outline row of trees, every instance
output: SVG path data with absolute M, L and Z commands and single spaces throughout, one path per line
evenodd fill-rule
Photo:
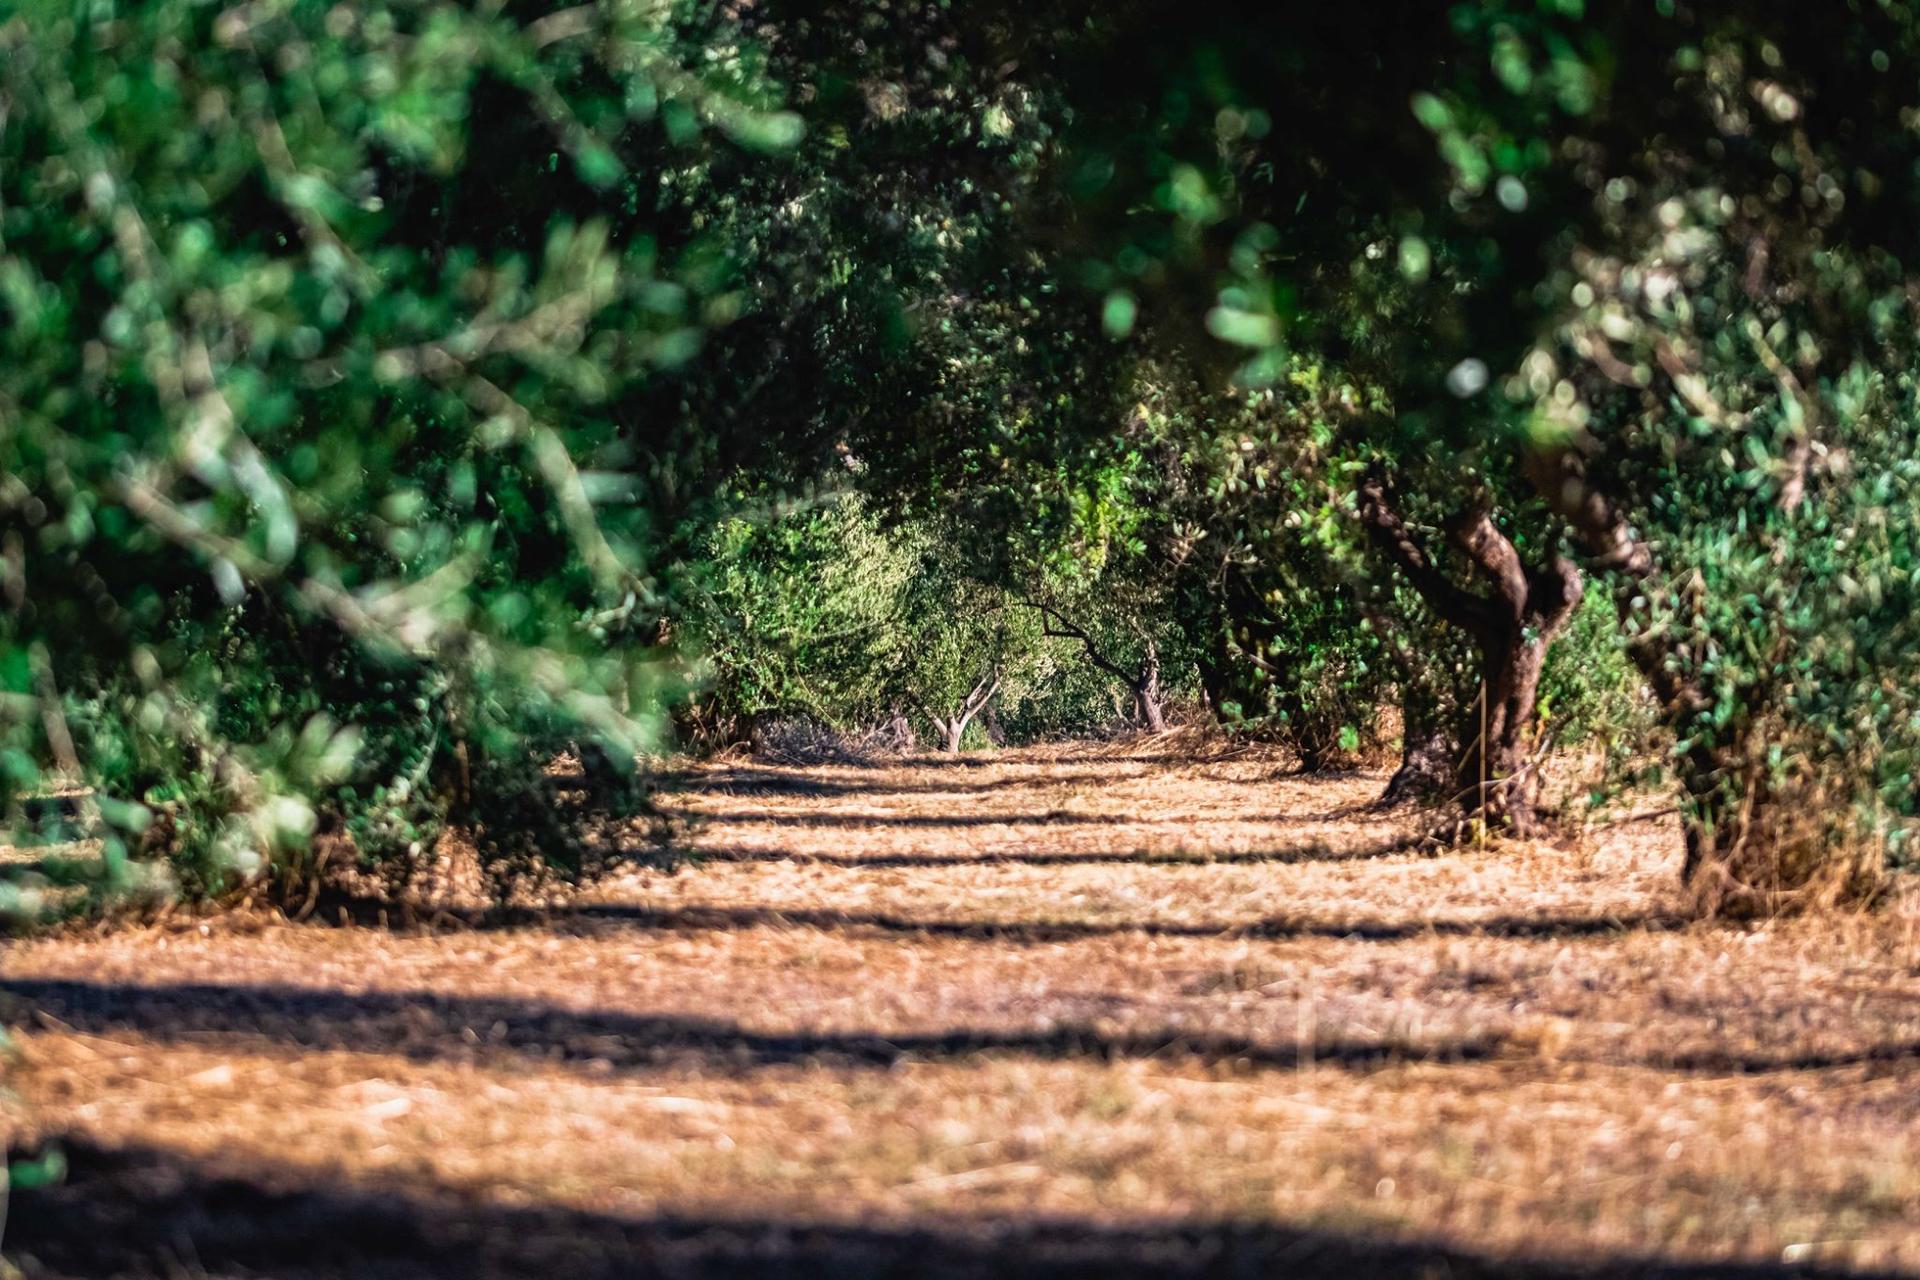
M 908 720 L 953 747 L 984 717 L 1014 737 L 1076 732 L 1123 715 L 1155 728 L 1172 696 L 1323 765 L 1398 728 L 1403 763 L 1389 794 L 1438 796 L 1467 827 L 1539 829 L 1541 760 L 1556 742 L 1599 735 L 1647 751 L 1679 793 L 1690 880 L 1713 902 L 1838 884 L 1903 858 L 1916 809 L 1914 227 L 1920 207 L 1920 21 L 1894 2 L 1653 4 L 1591 14 L 1576 0 L 1210 10 L 1143 2 L 1048 8 L 920 3 L 669 7 L 608 0 L 538 15 L 450 3 L 217 7 L 177 0 L 95 13 L 48 0 L 0 26 L 0 795 L 22 834 L 97 836 L 110 890 L 162 869 L 191 893 L 310 879 L 318 849 L 405 867 L 458 825 L 504 878 L 593 856 L 594 808 L 645 806 L 631 760 L 673 734 L 711 743 L 797 716 L 863 730 Z M 592 806 L 552 767 L 562 752 L 579 758 Z
M 1912 406 L 1914 16 L 1902 5 L 1647 5 L 1589 14 L 1581 3 L 1406 5 L 1402 40 L 1374 57 L 1370 98 L 1328 112 L 1330 83 L 1309 68 L 1358 57 L 1377 15 L 1184 22 L 1171 42 L 1128 18 L 1110 25 L 1104 65 L 1148 58 L 1166 92 L 1116 136 L 1100 121 L 1083 148 L 1166 176 L 1155 201 L 1112 206 L 1145 285 L 1212 286 L 1208 327 L 1249 354 L 1244 376 L 1261 379 L 1314 351 L 1368 392 L 1339 434 L 1367 456 L 1356 508 L 1382 558 L 1476 655 L 1486 760 L 1469 802 L 1492 820 L 1529 826 L 1528 752 L 1540 660 L 1591 579 L 1614 598 L 1626 650 L 1655 699 L 1681 795 L 1689 878 L 1711 896 L 1838 877 L 1902 854 L 1914 808 Z M 1442 515 L 1420 531 L 1419 502 Z

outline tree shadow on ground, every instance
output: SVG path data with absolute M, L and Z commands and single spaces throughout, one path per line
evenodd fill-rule
M 1383 784 L 1391 772 L 1358 764 L 1346 766 L 1330 765 L 1317 769 L 1307 769 L 1291 758 L 1276 758 L 1270 754 L 1263 757 L 1254 750 L 1228 750 L 1215 755 L 1150 752 L 1108 755 L 1095 758 L 1107 763 L 1128 763 L 1175 769 L 1196 770 L 1208 769 L 1219 765 L 1252 763 L 1266 766 L 1270 770 L 1265 778 L 1233 780 L 1242 785 L 1256 785 L 1273 781 L 1326 782 L 1377 776 Z
M 807 797 L 876 796 L 899 794 L 989 794 L 998 792 L 1089 785 L 1108 785 L 1137 775 L 1116 776 L 1109 770 L 998 779 L 990 782 L 952 782 L 902 783 L 893 776 L 861 780 L 847 780 L 810 773 L 786 773 L 771 767 L 729 767 L 699 771 L 681 771 L 658 776 L 663 789 L 671 794 L 788 795 Z M 939 769 L 940 765 L 915 763 L 903 766 L 914 770 Z
M 671 770 L 655 775 L 654 779 L 668 794 L 790 795 L 804 797 L 836 797 L 905 794 L 982 794 L 1163 780 L 1151 772 L 1117 773 L 1111 769 L 1005 777 L 985 782 L 949 781 L 901 782 L 900 772 L 937 773 L 954 766 L 953 762 L 916 759 L 876 767 L 886 771 L 883 777 L 843 778 L 795 766 L 728 766 L 698 770 Z M 1306 774 L 1277 764 L 1269 775 L 1255 778 L 1225 778 L 1210 774 L 1205 780 L 1208 786 L 1256 787 L 1280 782 L 1301 783 L 1347 780 L 1359 775 L 1349 772 Z M 1372 801 L 1342 810 L 1354 815 L 1370 812 Z M 1122 764 L 1166 765 L 1165 761 L 1121 760 Z M 1205 762 L 1188 762 L 1196 768 L 1205 768 Z
M 700 811 L 683 815 L 705 824 L 763 824 L 798 827 L 849 827 L 883 829 L 956 828 L 1008 826 L 1131 825 L 1175 823 L 1189 824 L 1196 820 L 1185 815 L 1147 818 L 1133 814 L 1094 814 L 1055 809 L 1030 813 L 910 814 L 878 813 L 799 813 L 764 810 L 724 811 Z M 1265 818 L 1227 818 L 1206 820 L 1232 822 L 1269 821 Z
M 748 906 L 698 905 L 667 907 L 611 902 L 556 909 L 554 920 L 609 921 L 650 929 L 699 930 L 800 927 L 837 931 L 956 937 L 1015 944 L 1042 945 L 1120 935 L 1227 940 L 1317 939 L 1392 942 L 1435 936 L 1481 937 L 1546 941 L 1604 936 L 1634 931 L 1672 932 L 1696 926 L 1698 922 L 1680 915 L 1646 912 L 1623 915 L 1538 915 L 1400 920 L 1322 920 L 1275 917 L 1246 921 L 1043 921 L 956 920 L 870 912 Z
M 736 1071 L 814 1063 L 860 1068 L 891 1068 L 904 1061 L 939 1062 L 989 1055 L 1053 1061 L 1115 1061 L 1186 1058 L 1274 1070 L 1315 1066 L 1361 1069 L 1402 1061 L 1454 1062 L 1489 1058 L 1505 1045 L 1499 1035 L 1443 1039 L 1268 1040 L 1174 1029 L 1118 1032 L 1063 1023 L 1032 1029 L 964 1028 L 934 1031 L 760 1032 L 724 1019 L 560 1007 L 511 997 L 451 996 L 429 991 L 352 993 L 272 984 L 171 984 L 150 986 L 53 979 L 11 979 L 0 983 L 0 1017 L 97 1035 L 132 1032 L 158 1041 L 200 1043 L 257 1040 L 309 1050 L 396 1054 L 415 1061 L 532 1062 L 595 1062 L 626 1070 L 689 1067 Z
M 1296 1279 L 1598 1280 L 1607 1277 L 1677 1280 L 1807 1280 L 1864 1273 L 1773 1263 L 1697 1264 L 1643 1256 L 1601 1256 L 1572 1261 L 1504 1257 L 1441 1243 L 1252 1221 L 965 1220 L 949 1215 L 920 1222 L 880 1225 L 770 1217 L 632 1216 L 559 1207 L 501 1205 L 435 1185 L 391 1179 L 359 1186 L 328 1184 L 297 1168 L 225 1158 L 212 1163 L 151 1146 L 105 1147 L 77 1137 L 63 1143 L 72 1172 L 62 1185 L 16 1193 L 7 1252 L 17 1260 L 33 1260 L 27 1275 L 146 1277 L 246 1273 L 302 1280 L 347 1276 L 357 1280 L 492 1280 L 535 1275 L 587 1280 L 663 1275 L 686 1280 L 1196 1280 Z
M 1285 865 L 1316 862 L 1342 862 L 1380 859 L 1413 852 L 1424 847 L 1420 836 L 1410 836 L 1356 848 L 1340 849 L 1318 840 L 1276 849 L 1166 853 L 1099 851 L 1082 853 L 1041 850 L 1028 850 L 952 855 L 918 854 L 852 854 L 805 852 L 733 846 L 689 849 L 688 854 L 695 862 L 812 864 L 857 869 L 907 869 L 1004 865 L 1046 867 L 1084 865 L 1128 865 L 1150 867 L 1252 865 Z
M 1009 945 L 1047 945 L 1119 936 L 1269 941 L 1312 940 L 1390 943 L 1432 937 L 1474 937 L 1526 941 L 1550 941 L 1613 936 L 1633 932 L 1673 932 L 1737 927 L 1737 923 L 1706 921 L 1676 912 L 1646 910 L 1623 913 L 1550 914 L 1394 919 L 1354 919 L 1275 916 L 1243 920 L 1020 920 L 955 918 L 821 908 L 718 904 L 659 905 L 621 901 L 569 903 L 545 907 L 446 908 L 419 907 L 378 897 L 328 894 L 312 914 L 313 927 L 362 927 L 393 931 L 553 929 L 572 934 L 591 934 L 615 928 L 686 932 L 800 928 L 837 932 L 967 939 Z M 835 866 L 889 868 L 896 866 L 977 866 L 1003 862 L 1038 865 L 1124 861 L 1146 866 L 1207 866 L 1219 860 L 1274 864 L 1313 859 L 1262 853 L 1225 858 L 1113 858 L 1101 855 L 1014 855 L 896 862 L 888 857 L 822 859 Z M 1386 848 L 1333 854 L 1333 861 L 1385 856 L 1402 848 L 1397 844 Z M 760 861 L 756 851 L 745 851 L 736 861 Z
M 725 1019 L 602 1009 L 573 1009 L 512 997 L 443 994 L 418 990 L 355 993 L 273 984 L 118 984 L 59 979 L 9 979 L 0 984 L 0 1019 L 102 1036 L 131 1032 L 160 1042 L 243 1044 L 258 1041 L 305 1050 L 392 1054 L 420 1062 L 573 1063 L 634 1072 L 687 1069 L 739 1072 L 816 1063 L 858 1069 L 891 1069 L 905 1062 L 959 1062 L 983 1055 L 1043 1061 L 1200 1061 L 1263 1071 L 1290 1071 L 1311 1067 L 1366 1071 L 1402 1063 L 1452 1064 L 1490 1060 L 1514 1047 L 1502 1029 L 1449 1037 L 1267 1038 L 1173 1028 L 1114 1030 L 1058 1022 L 1030 1028 L 961 1028 L 921 1031 L 757 1031 Z M 1773 1055 L 1743 1050 L 1681 1050 L 1632 1058 L 1574 1054 L 1565 1059 L 1699 1075 L 1761 1074 L 1894 1064 L 1907 1067 L 1920 1060 L 1920 1040 L 1877 1042 L 1854 1050 Z

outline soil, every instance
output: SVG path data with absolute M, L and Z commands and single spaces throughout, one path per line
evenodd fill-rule
M 1384 773 L 1302 777 L 1257 752 L 1200 760 L 1086 748 L 806 767 L 730 762 L 686 766 L 669 805 L 696 819 L 689 866 L 628 871 L 539 915 L 408 927 L 234 916 L 73 931 L 10 943 L 0 961 L 0 1014 L 17 1029 L 1 1112 L 15 1153 L 57 1146 L 66 1180 L 11 1195 L 5 1254 L 29 1276 L 1399 1276 L 1920 1274 L 1920 903 L 1902 898 L 1874 913 L 1736 924 L 1691 922 L 1677 911 L 1678 834 L 1662 822 L 1630 822 L 1559 844 L 1505 842 L 1435 854 L 1409 844 L 1420 817 L 1374 811 Z

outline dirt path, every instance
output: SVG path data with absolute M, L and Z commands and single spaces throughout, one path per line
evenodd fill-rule
M 7 1016 L 22 1026 L 7 1112 L 17 1144 L 58 1133 L 74 1167 L 65 1187 L 14 1195 L 6 1245 L 30 1275 L 545 1276 L 1358 1276 L 1777 1275 L 1867 1269 L 1920 1276 L 1920 919 L 1911 913 L 1754 927 L 1684 925 L 1665 910 L 1671 839 L 1631 827 L 1583 851 L 1511 846 L 1432 858 L 1394 849 L 1399 827 L 1364 810 L 1380 778 L 1295 779 L 1258 757 L 1209 764 L 1007 754 L 882 769 L 719 766 L 701 770 L 674 804 L 705 815 L 700 868 L 633 875 L 536 925 L 443 931 L 222 923 L 14 943 L 0 962 Z

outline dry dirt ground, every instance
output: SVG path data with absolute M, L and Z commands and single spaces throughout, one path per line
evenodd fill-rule
M 72 1167 L 63 1186 L 14 1193 L 4 1247 L 28 1275 L 459 1277 L 1294 1276 L 1920 1275 L 1920 916 L 1909 902 L 1876 914 L 1749 925 L 1691 924 L 1671 912 L 1674 836 L 1650 823 L 1622 826 L 1572 847 L 1504 845 L 1434 856 L 1395 848 L 1407 822 L 1368 811 L 1379 776 L 1299 778 L 1264 756 L 1188 761 L 1085 751 L 803 769 L 736 762 L 691 768 L 671 804 L 699 816 L 699 866 L 632 873 L 536 920 L 412 930 L 226 919 L 18 940 L 0 958 L 0 1015 L 19 1026 L 4 1113 L 16 1151 L 57 1135 Z

